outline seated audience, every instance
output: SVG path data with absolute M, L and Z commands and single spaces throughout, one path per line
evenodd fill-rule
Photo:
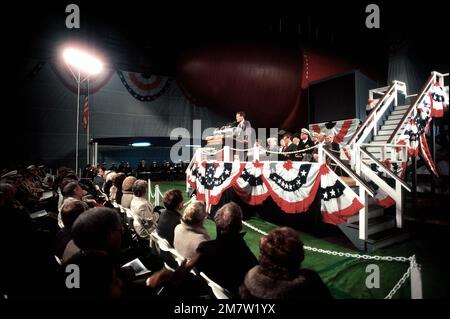
M 135 230 L 138 235 L 142 238 L 148 239 L 151 233 L 156 227 L 159 218 L 159 214 L 153 211 L 153 206 L 146 198 L 147 189 L 148 185 L 146 181 L 142 180 L 136 180 L 133 185 L 132 190 L 134 195 L 130 204 L 130 209 L 132 213 L 133 217 L 133 225 Z
M 112 181 L 113 184 L 110 189 L 110 196 L 109 198 L 111 202 L 115 202 L 120 203 L 121 199 L 123 195 L 122 186 L 123 182 L 126 177 L 125 173 L 119 173 L 115 176 L 113 176 Z
M 198 270 L 204 272 L 207 276 L 232 293 L 237 296 L 239 287 L 243 281 L 246 273 L 257 264 L 257 260 L 253 253 L 251 252 L 243 238 L 246 233 L 241 233 L 242 227 L 242 210 L 236 203 L 230 202 L 218 210 L 215 217 L 217 236 L 216 240 L 207 241 L 200 243 L 196 251 L 200 255 L 196 264 Z
M 79 288 L 73 289 L 66 289 L 62 288 L 63 296 L 71 300 L 116 300 L 121 298 L 123 294 L 123 281 L 119 275 L 120 270 L 117 265 L 114 259 L 106 253 L 102 251 L 86 251 L 75 255 L 63 265 L 70 265 L 74 264 L 79 267 L 80 279 L 80 283 Z M 65 273 L 61 277 L 65 277 L 69 274 Z
M 99 167 L 94 171 L 95 176 L 93 179 L 93 184 L 98 186 L 101 189 L 103 189 L 104 183 L 104 176 L 105 172 L 103 167 Z
M 156 229 L 159 236 L 165 239 L 173 246 L 174 232 L 175 227 L 180 223 L 181 216 L 180 211 L 183 207 L 183 197 L 181 191 L 177 189 L 171 189 L 164 193 L 163 201 L 165 208 L 161 212 Z
M 304 259 L 303 243 L 299 240 L 297 232 L 288 227 L 283 227 L 274 230 L 260 239 L 260 252 L 259 265 L 255 266 L 246 274 L 245 279 L 239 290 L 240 297 L 244 299 L 254 298 L 261 299 L 327 299 L 331 298 L 330 292 L 317 273 L 311 270 L 300 268 L 301 264 Z
M 194 200 L 185 209 L 180 224 L 175 227 L 174 236 L 174 248 L 184 257 L 188 259 L 192 258 L 196 253 L 196 249 L 201 242 L 210 240 L 210 237 L 203 225 L 207 215 L 205 206 L 202 202 Z
M 60 258 L 62 258 L 65 249 L 68 243 L 72 238 L 71 230 L 74 222 L 78 216 L 86 210 L 84 205 L 82 201 L 78 200 L 71 200 L 64 205 L 61 211 L 61 219 L 64 227 L 57 232 L 56 237 L 56 245 L 55 254 Z
M 133 196 L 132 188 L 135 181 L 136 181 L 136 177 L 132 176 L 127 176 L 124 180 L 122 184 L 122 197 L 120 202 L 118 203 L 122 205 L 122 206 L 126 208 L 130 208 L 130 206 Z

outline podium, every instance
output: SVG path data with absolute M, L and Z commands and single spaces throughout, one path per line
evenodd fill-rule
M 206 137 L 206 147 L 219 151 L 213 155 L 207 155 L 207 159 L 211 160 L 224 161 L 228 159 L 229 161 L 233 161 L 235 152 L 231 149 L 224 146 L 235 147 L 235 138 L 230 136 L 215 135 L 213 136 Z

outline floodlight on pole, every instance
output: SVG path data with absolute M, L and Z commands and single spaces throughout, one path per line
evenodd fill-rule
M 80 106 L 80 87 L 83 82 L 89 79 L 90 76 L 99 74 L 103 68 L 103 63 L 99 59 L 92 55 L 86 52 L 76 48 L 66 48 L 63 52 L 63 56 L 64 60 L 77 83 L 77 105 L 76 136 L 75 164 L 75 171 L 78 175 L 78 169 L 79 139 L 79 128 Z

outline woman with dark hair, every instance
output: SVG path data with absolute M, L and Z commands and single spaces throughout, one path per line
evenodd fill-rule
M 174 234 L 174 230 L 177 225 L 180 224 L 181 216 L 180 211 L 183 207 L 183 197 L 181 191 L 177 189 L 170 189 L 164 193 L 163 201 L 165 208 L 161 212 L 157 227 L 156 228 L 158 235 L 165 239 L 173 246 Z
M 110 189 L 110 201 L 115 201 L 120 204 L 121 203 L 122 195 L 123 195 L 122 188 L 123 181 L 125 180 L 126 176 L 124 173 L 118 173 L 117 175 L 113 176 L 112 181 L 113 184 Z
M 296 231 L 288 227 L 282 227 L 274 230 L 260 239 L 260 252 L 259 265 L 249 270 L 239 290 L 241 298 L 246 299 L 327 299 L 331 298 L 330 292 L 317 273 L 311 270 L 300 268 L 301 264 L 304 259 L 304 255 L 303 244 L 299 238 Z

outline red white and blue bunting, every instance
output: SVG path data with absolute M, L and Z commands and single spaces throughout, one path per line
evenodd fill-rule
M 360 122 L 356 117 L 355 119 L 349 119 L 345 120 L 328 122 L 313 124 L 308 125 L 311 132 L 322 133 L 334 136 L 333 142 L 340 144 L 347 144 L 355 132 Z
M 339 144 L 341 151 L 341 158 L 348 160 L 352 160 L 351 159 L 350 153 L 347 148 L 346 145 L 356 131 L 360 121 L 358 118 L 350 119 L 338 121 L 313 124 L 308 125 L 311 132 L 322 133 L 326 135 L 332 135 L 335 143 Z
M 172 79 L 166 76 L 149 75 L 138 73 L 122 71 L 117 71 L 119 77 L 123 84 L 132 96 L 137 99 L 141 101 L 146 102 L 152 101 L 163 95 L 170 85 Z
M 429 93 L 425 96 L 419 105 L 414 109 L 409 121 L 397 141 L 397 144 L 407 145 L 409 156 L 416 156 L 420 154 L 430 171 L 438 177 L 438 173 L 434 162 L 431 156 L 426 139 L 426 135 L 429 129 L 429 125 L 433 117 L 442 117 L 443 115 L 444 109 L 448 108 L 448 98 L 442 87 L 437 81 L 430 89 Z
M 257 161 L 240 163 L 208 162 L 204 161 L 199 164 L 195 162 L 187 172 L 187 183 L 197 191 L 197 200 L 204 201 L 209 209 L 211 205 L 218 205 L 221 195 L 230 186 L 240 198 L 249 205 L 260 205 L 270 196 L 277 205 L 286 213 L 300 213 L 308 211 L 320 188 L 322 213 L 325 222 L 336 224 L 344 221 L 348 217 L 358 212 L 362 206 L 356 194 L 343 183 L 335 173 L 331 172 L 325 164 L 297 162 L 288 161 L 284 162 L 261 162 Z
M 319 195 L 321 198 L 321 212 L 323 221 L 332 224 L 339 224 L 345 222 L 347 218 L 355 214 L 364 207 L 362 203 L 359 200 L 356 194 L 344 183 L 343 183 L 333 171 L 326 167 L 324 172 L 321 176 L 321 182 L 319 191 Z
M 198 167 L 195 182 L 197 193 L 197 197 L 200 201 L 204 201 L 209 205 L 217 205 L 220 200 L 222 193 L 230 187 L 241 174 L 242 168 L 241 164 L 237 162 L 209 162 L 203 161 Z
M 263 177 L 263 170 L 264 164 L 258 161 L 248 162 L 243 164 L 244 166 L 241 174 L 234 184 L 233 188 L 240 198 L 245 202 L 250 205 L 260 205 L 270 195 L 268 188 L 264 182 Z
M 443 87 L 441 86 L 439 82 L 435 82 L 437 83 L 434 83 L 430 90 L 429 95 L 430 104 L 431 112 L 430 116 L 436 118 L 443 117 L 444 115 L 444 111 L 448 110 L 448 91 L 446 95 Z
M 315 197 L 318 188 L 320 184 L 319 174 L 321 165 L 316 163 L 307 163 L 287 161 L 285 162 L 265 162 L 262 179 L 267 187 L 272 198 L 283 211 L 287 213 L 305 212 L 309 208 Z

